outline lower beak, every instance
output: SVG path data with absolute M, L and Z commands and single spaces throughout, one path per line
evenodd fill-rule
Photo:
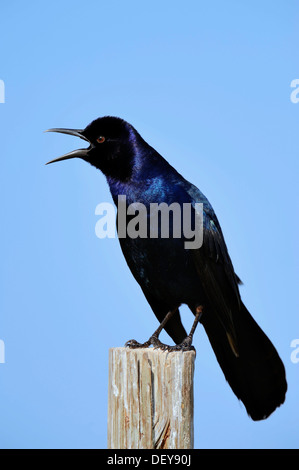
M 51 163 L 69 159 L 74 158 L 86 158 L 87 154 L 88 154 L 89 148 L 85 148 L 87 149 L 80 149 L 72 151 L 62 156 L 52 160 L 46 163 L 46 165 Z M 79 137 L 84 140 L 88 142 L 90 141 L 82 134 L 83 130 L 77 129 L 76 129 L 54 128 L 53 129 L 49 129 L 44 132 L 55 132 L 67 134 Z

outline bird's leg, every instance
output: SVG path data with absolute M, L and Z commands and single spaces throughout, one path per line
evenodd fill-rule
M 181 343 L 174 346 L 168 346 L 167 350 L 170 351 L 184 351 L 195 350 L 195 349 L 192 345 L 193 336 L 198 323 L 203 313 L 203 306 L 201 305 L 196 307 L 195 319 L 192 326 L 189 334 Z
M 192 345 L 193 336 L 198 323 L 203 313 L 203 306 L 201 305 L 196 307 L 195 314 L 195 319 L 192 326 L 189 334 L 181 343 L 174 346 L 170 346 L 163 343 L 158 339 L 159 335 L 167 322 L 172 316 L 176 311 L 176 309 L 169 311 L 162 321 L 160 325 L 147 342 L 143 343 L 139 343 L 135 340 L 130 340 L 124 345 L 131 348 L 146 348 L 151 345 L 157 348 L 164 350 L 170 351 L 188 351 L 196 349 Z
M 165 350 L 171 347 L 169 346 L 164 344 L 158 339 L 159 335 L 164 327 L 168 321 L 174 314 L 177 310 L 177 308 L 175 308 L 175 309 L 168 312 L 162 321 L 157 329 L 149 339 L 149 340 L 144 343 L 140 343 L 133 339 L 126 342 L 125 346 L 132 348 L 146 348 L 152 345 L 156 348 L 159 348 Z

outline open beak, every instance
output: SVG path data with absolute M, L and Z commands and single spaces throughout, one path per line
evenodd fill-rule
M 74 158 L 83 158 L 83 159 L 87 156 L 89 149 L 90 148 L 85 148 L 87 149 L 80 149 L 72 151 L 62 156 L 52 160 L 46 163 L 46 165 L 51 163 L 69 159 Z M 60 133 L 67 134 L 79 137 L 84 140 L 88 142 L 90 141 L 82 134 L 83 130 L 79 129 L 73 129 L 57 128 L 53 128 L 45 131 L 46 132 L 56 132 Z

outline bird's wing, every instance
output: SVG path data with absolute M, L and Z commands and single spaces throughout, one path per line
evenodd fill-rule
M 235 273 L 222 232 L 220 225 L 212 207 L 209 202 L 201 192 L 196 187 L 192 187 L 188 190 L 195 211 L 195 202 L 203 203 L 203 242 L 201 248 L 190 250 L 202 285 L 208 300 L 209 304 L 211 304 L 226 332 L 229 342 L 234 353 L 238 356 L 238 349 L 233 320 L 232 311 L 241 306 L 241 300 L 238 285 L 241 281 Z

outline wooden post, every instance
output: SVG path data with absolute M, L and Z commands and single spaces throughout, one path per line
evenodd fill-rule
M 108 449 L 193 449 L 193 383 L 195 352 L 169 352 L 151 348 L 133 349 L 123 347 L 109 349 L 109 380 L 108 403 Z

